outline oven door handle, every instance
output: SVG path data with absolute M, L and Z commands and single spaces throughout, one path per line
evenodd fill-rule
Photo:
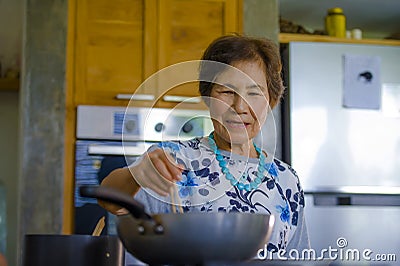
M 146 152 L 150 145 L 150 144 L 143 144 L 136 146 L 126 146 L 104 145 L 99 145 L 93 144 L 88 146 L 88 154 L 91 155 L 105 155 L 126 156 L 140 156 L 145 152 Z

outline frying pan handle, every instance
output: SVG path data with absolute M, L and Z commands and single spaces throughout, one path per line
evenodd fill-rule
M 85 186 L 80 186 L 79 191 L 81 196 L 84 197 L 94 198 L 112 203 L 123 207 L 129 211 L 131 215 L 138 219 L 147 220 L 152 220 L 152 217 L 148 214 L 145 211 L 144 205 L 139 202 L 135 200 L 131 196 L 122 193 L 114 189 L 106 187 L 96 186 L 91 186 L 83 185 Z

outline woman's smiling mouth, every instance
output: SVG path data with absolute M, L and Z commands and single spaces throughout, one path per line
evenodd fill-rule
M 243 121 L 238 120 L 240 121 L 234 120 L 225 120 L 225 124 L 230 128 L 245 128 L 251 124 Z

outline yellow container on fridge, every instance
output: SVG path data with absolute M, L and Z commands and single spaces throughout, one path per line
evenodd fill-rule
M 341 8 L 336 7 L 328 10 L 328 14 L 325 18 L 325 29 L 328 35 L 331 36 L 345 38 L 346 36 L 346 18 Z

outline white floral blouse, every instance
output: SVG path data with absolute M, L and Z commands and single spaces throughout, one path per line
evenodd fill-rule
M 235 212 L 271 214 L 275 216 L 275 225 L 270 240 L 266 245 L 268 252 L 274 253 L 281 249 L 288 250 L 295 249 L 299 251 L 309 248 L 308 234 L 304 217 L 304 194 L 295 171 L 290 166 L 267 154 L 266 169 L 263 180 L 257 188 L 250 191 L 240 190 L 235 186 L 231 185 L 222 172 L 213 150 L 210 148 L 207 137 L 203 138 L 197 138 L 187 141 L 175 141 L 161 142 L 150 147 L 149 151 L 159 148 L 162 148 L 173 156 L 177 162 L 185 166 L 179 186 L 179 195 L 185 212 Z M 227 163 L 227 167 L 232 175 L 236 177 L 244 176 L 248 181 L 256 179 L 259 160 L 255 158 L 249 158 L 233 154 L 226 151 L 220 151 Z M 154 197 L 155 193 L 146 193 L 150 190 L 141 189 L 134 198 L 144 203 L 148 212 L 153 213 L 166 213 L 171 212 L 171 205 L 167 203 L 168 199 L 163 199 L 159 197 Z

